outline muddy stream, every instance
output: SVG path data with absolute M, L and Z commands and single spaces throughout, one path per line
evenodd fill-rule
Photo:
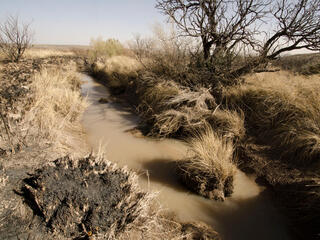
M 98 102 L 100 98 L 108 98 L 109 94 L 107 89 L 100 84 L 93 81 L 89 76 L 83 75 L 82 94 L 87 97 L 90 104 L 83 116 L 83 125 L 87 134 L 87 140 L 94 150 L 100 149 L 105 152 L 107 158 L 121 166 L 127 166 L 138 173 L 141 186 L 147 190 L 159 192 L 158 199 L 164 208 L 174 212 L 180 220 L 188 222 L 202 221 L 212 226 L 226 240 L 257 240 L 282 240 L 289 239 L 283 219 L 277 212 L 266 195 L 262 193 L 264 189 L 256 184 L 253 179 L 238 170 L 235 180 L 235 190 L 233 195 L 224 202 L 217 202 L 200 197 L 189 191 L 180 184 L 172 169 L 172 161 L 181 159 L 186 155 L 187 149 L 184 144 L 176 140 L 164 140 L 160 141 L 135 137 L 127 131 L 137 125 L 139 119 L 123 104 L 110 102 L 102 104 Z

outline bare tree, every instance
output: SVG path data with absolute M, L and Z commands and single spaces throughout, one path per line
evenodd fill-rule
M 222 51 L 230 51 L 235 49 L 241 43 L 252 45 L 256 45 L 255 40 L 253 36 L 258 32 L 255 23 L 266 15 L 265 9 L 268 3 L 263 0 L 178 0 L 161 0 L 157 2 L 156 8 L 160 9 L 164 14 L 169 16 L 176 24 L 181 31 L 181 35 L 201 38 L 203 48 L 204 58 L 208 60 L 210 56 L 215 56 Z
M 254 53 L 258 56 L 251 65 L 257 65 L 261 62 L 276 58 L 282 53 L 293 50 L 298 49 L 320 50 L 320 0 L 158 0 L 155 8 L 157 8 L 175 22 L 176 26 L 180 29 L 181 35 L 195 37 L 201 39 L 205 59 L 213 59 L 222 55 L 218 53 L 227 53 L 236 51 L 243 47 L 249 47 L 250 51 Z M 248 65 L 238 70 L 238 74 L 248 67 Z M 262 39 L 263 34 L 265 34 L 265 39 Z M 271 31 L 265 31 L 268 27 Z
M 270 13 L 276 25 L 276 27 L 261 47 L 261 51 L 260 52 L 261 56 L 270 59 L 274 59 L 282 53 L 285 52 L 298 49 L 306 49 L 316 51 L 320 50 L 320 0 L 277 0 L 272 6 Z
M 20 23 L 18 16 L 9 16 L 4 23 L 0 24 L 0 50 L 12 61 L 18 62 L 24 54 L 25 50 L 31 46 L 33 34 L 30 27 L 30 23 Z

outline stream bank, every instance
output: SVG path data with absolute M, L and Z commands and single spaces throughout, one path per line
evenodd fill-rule
M 112 101 L 108 90 L 100 84 L 95 82 L 90 76 L 82 75 L 82 93 L 91 104 L 84 114 L 82 122 L 87 134 L 87 140 L 94 150 L 105 152 L 107 158 L 121 166 L 126 166 L 139 174 L 140 185 L 146 190 L 159 192 L 158 199 L 162 206 L 173 212 L 183 222 L 194 222 L 201 221 L 207 223 L 221 234 L 222 239 L 290 239 L 286 227 L 285 221 L 272 204 L 264 188 L 257 185 L 253 179 L 238 170 L 235 179 L 234 195 L 223 203 L 205 199 L 190 192 L 180 183 L 175 174 L 173 166 L 174 161 L 183 159 L 188 149 L 183 143 L 176 140 L 159 140 L 135 137 L 127 131 L 137 126 L 139 118 L 132 113 L 130 106 Z M 102 98 L 107 99 L 103 104 L 98 102 Z

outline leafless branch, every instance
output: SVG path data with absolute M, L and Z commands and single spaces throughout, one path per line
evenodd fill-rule
M 18 16 L 9 16 L 4 23 L 0 24 L 0 50 L 11 60 L 17 62 L 21 59 L 26 49 L 31 46 L 32 39 L 33 35 L 30 27 L 30 23 L 26 24 L 27 23 L 20 23 Z
M 215 56 L 222 51 L 229 51 L 233 50 L 241 43 L 248 44 L 255 48 L 256 44 L 256 40 L 253 37 L 257 30 L 255 27 L 256 23 L 267 14 L 266 8 L 271 1 L 263 0 L 159 0 L 156 6 L 162 12 L 175 22 L 181 33 L 188 36 L 201 38 L 204 52 L 204 58 L 207 59 L 211 56 Z
M 158 0 L 156 6 L 159 10 L 170 18 L 176 25 L 180 31 L 181 35 L 195 37 L 201 39 L 205 59 L 213 59 L 223 53 L 235 52 L 242 47 L 248 48 L 252 51 L 259 54 L 261 62 L 277 58 L 280 54 L 297 49 L 306 49 L 316 51 L 320 50 L 320 0 Z M 260 25 L 275 27 L 268 32 Z M 266 37 L 264 42 L 261 37 L 264 33 Z

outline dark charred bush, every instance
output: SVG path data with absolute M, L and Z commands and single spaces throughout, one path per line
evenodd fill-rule
M 117 234 L 122 231 L 137 218 L 142 210 L 142 205 L 145 198 L 145 193 L 138 191 L 134 181 L 134 174 L 118 168 L 108 163 L 98 163 L 92 155 L 78 161 L 73 161 L 68 156 L 57 160 L 52 164 L 48 165 L 38 170 L 28 178 L 24 179 L 24 185 L 22 188 L 26 201 L 36 214 L 42 217 L 47 227 L 53 232 L 61 234 L 68 238 L 76 238 L 94 234 L 107 234 L 113 231 Z

